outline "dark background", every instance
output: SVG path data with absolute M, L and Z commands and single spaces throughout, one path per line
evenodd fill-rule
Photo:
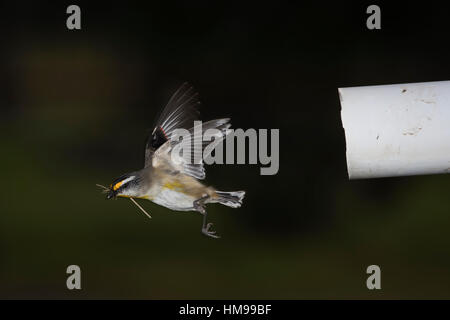
M 92 298 L 199 299 L 408 298 L 450 298 L 450 177 L 443 175 L 352 181 L 347 179 L 344 133 L 341 123 L 337 87 L 445 80 L 450 78 L 450 58 L 448 11 L 443 4 L 428 1 L 417 5 L 402 0 L 395 5 L 380 3 L 383 29 L 371 31 L 366 28 L 366 9 L 372 2 L 330 4 L 316 1 L 293 4 L 275 2 L 242 4 L 238 2 L 173 4 L 129 2 L 32 2 L 10 2 L 1 4 L 0 105 L 1 194 L 0 211 L 0 298 Z M 145 137 L 159 110 L 183 81 L 190 81 L 201 94 L 203 120 L 231 116 L 234 128 L 280 128 L 280 170 L 276 176 L 259 176 L 259 165 L 207 166 L 207 183 L 223 190 L 247 190 L 244 206 L 238 210 L 216 205 L 209 206 L 209 218 L 223 239 L 211 240 L 200 234 L 201 216 L 197 213 L 177 213 L 149 202 L 140 202 L 154 217 L 149 221 L 129 200 L 106 201 L 95 183 L 108 184 L 120 174 L 142 168 Z M 82 291 L 66 290 L 66 266 L 77 263 L 82 269 Z M 81 6 L 82 31 L 69 31 L 66 27 L 66 7 L 72 3 Z M 382 291 L 369 291 L 366 287 L 366 268 L 375 263 L 382 269 Z

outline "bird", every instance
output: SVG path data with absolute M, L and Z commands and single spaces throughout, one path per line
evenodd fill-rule
M 106 199 L 129 198 L 150 218 L 152 217 L 137 203 L 135 199 L 145 199 L 174 211 L 195 211 L 200 213 L 203 217 L 201 232 L 205 235 L 212 238 L 221 238 L 212 229 L 213 223 L 207 223 L 207 217 L 206 204 L 217 203 L 234 208 L 239 208 L 242 204 L 246 191 L 233 191 L 229 192 L 216 190 L 214 187 L 205 185 L 202 181 L 206 176 L 203 160 L 213 151 L 204 152 L 208 141 L 196 140 L 194 134 L 196 126 L 194 122 L 199 119 L 199 108 L 201 104 L 196 89 L 186 81 L 175 92 L 163 109 L 145 143 L 145 153 L 144 168 L 124 174 L 114 180 L 108 188 L 100 185 L 106 194 Z M 220 143 L 230 132 L 230 118 L 222 118 L 201 123 L 203 131 L 210 129 L 216 129 L 215 139 L 214 143 Z M 189 157 L 181 157 L 173 152 L 175 148 L 188 145 L 202 152 L 202 157 L 196 161 L 190 161 Z M 182 139 L 172 139 L 177 133 L 177 129 L 185 129 L 190 134 Z

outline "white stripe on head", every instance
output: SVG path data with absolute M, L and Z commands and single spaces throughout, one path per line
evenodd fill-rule
M 136 178 L 134 177 L 136 176 L 131 176 L 127 178 L 120 182 L 122 182 L 122 185 L 125 184 L 130 181 Z

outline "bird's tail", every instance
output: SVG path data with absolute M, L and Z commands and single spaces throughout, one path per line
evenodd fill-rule
M 233 191 L 229 192 L 219 191 L 215 191 L 216 198 L 214 196 L 211 202 L 214 202 L 222 204 L 230 207 L 237 208 L 241 206 L 242 204 L 243 199 L 245 195 L 245 191 Z

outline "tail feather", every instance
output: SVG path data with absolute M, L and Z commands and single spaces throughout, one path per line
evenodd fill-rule
M 245 191 L 237 191 L 227 192 L 221 191 L 217 191 L 215 192 L 217 197 L 210 202 L 216 202 L 230 207 L 237 208 L 241 206 L 242 204 L 243 199 L 245 195 Z

